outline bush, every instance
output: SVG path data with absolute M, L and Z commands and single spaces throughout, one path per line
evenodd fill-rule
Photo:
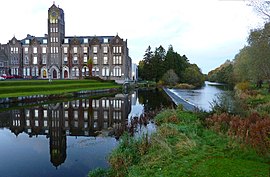
M 217 132 L 226 133 L 232 137 L 239 139 L 243 142 L 253 147 L 259 152 L 269 154 L 270 152 L 270 117 L 268 116 L 262 116 L 257 113 L 252 113 L 252 114 L 248 116 L 243 118 L 244 117 L 230 115 L 226 113 L 221 113 L 223 114 L 215 114 L 212 116 L 206 119 L 207 125 L 213 129 Z
M 246 91 L 250 89 L 250 83 L 248 82 L 243 82 L 239 83 L 235 86 L 236 88 L 237 89 L 242 91 Z

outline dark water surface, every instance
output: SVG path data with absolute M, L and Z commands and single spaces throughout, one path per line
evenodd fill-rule
M 118 94 L 108 97 L 97 97 L 80 98 L 69 101 L 64 101 L 36 106 L 32 106 L 25 108 L 15 108 L 5 112 L 0 112 L 0 177 L 65 177 L 86 177 L 89 171 L 97 167 L 104 168 L 108 167 L 106 156 L 117 146 L 119 136 L 126 130 L 131 122 L 131 118 L 138 117 L 143 113 L 166 107 L 172 107 L 173 103 L 162 91 L 154 90 L 142 90 L 127 94 Z M 140 126 L 138 131 L 141 132 L 151 131 L 156 128 L 150 123 L 145 126 Z

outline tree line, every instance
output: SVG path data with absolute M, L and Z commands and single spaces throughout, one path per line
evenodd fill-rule
M 143 60 L 140 61 L 138 67 L 139 77 L 144 80 L 148 80 L 157 82 L 161 84 L 172 85 L 179 83 L 185 83 L 193 85 L 197 87 L 201 86 L 204 82 L 204 78 L 205 78 L 200 69 L 196 64 L 190 64 L 188 58 L 184 55 L 182 56 L 176 52 L 174 50 L 172 45 L 169 45 L 167 52 L 161 45 L 153 51 L 150 46 L 146 49 Z
M 229 61 L 225 62 L 224 64 L 212 71 L 208 72 L 208 78 L 210 81 L 214 81 L 227 83 L 234 84 L 242 82 L 252 82 L 256 83 L 259 88 L 265 80 L 269 82 L 269 92 L 270 90 L 270 21 L 261 28 L 251 30 L 247 40 L 248 45 L 244 46 L 234 58 L 231 62 Z

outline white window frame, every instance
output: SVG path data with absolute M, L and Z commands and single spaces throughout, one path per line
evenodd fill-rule
M 46 54 L 46 47 L 42 47 L 42 53 L 45 54 Z
M 27 54 L 28 54 L 28 47 L 25 47 L 24 49 L 24 53 Z
M 93 53 L 98 53 L 98 48 L 99 47 L 95 46 L 93 48 Z
M 77 54 L 78 52 L 78 48 L 77 47 L 73 47 L 73 53 Z
M 107 54 L 108 52 L 108 47 L 107 46 L 103 46 L 103 53 Z

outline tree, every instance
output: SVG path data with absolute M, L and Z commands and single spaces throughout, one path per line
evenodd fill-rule
M 193 85 L 197 87 L 202 86 L 204 82 L 204 76 L 201 71 L 199 67 L 195 64 L 191 64 L 188 68 L 185 69 L 184 76 L 184 81 L 189 84 Z
M 173 69 L 168 70 L 163 76 L 162 79 L 163 80 L 165 84 L 170 85 L 174 85 L 178 83 L 179 79 L 179 78 L 176 73 L 175 73 Z
M 90 56 L 87 62 L 87 65 L 89 69 L 89 76 L 92 76 L 93 60 Z
M 252 6 L 255 11 L 256 12 L 264 19 L 268 21 L 270 20 L 270 2 L 265 0 L 247 0 L 247 5 Z

